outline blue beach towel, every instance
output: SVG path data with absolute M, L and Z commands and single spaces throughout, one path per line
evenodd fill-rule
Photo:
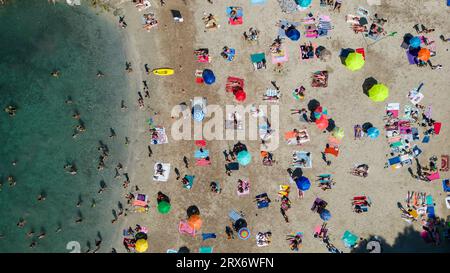
M 199 151 L 201 150 L 196 150 L 194 156 L 196 159 L 200 159 L 205 158 L 209 156 L 209 151 L 207 150 L 203 150 L 203 152 Z
M 215 233 L 202 233 L 202 239 L 205 240 L 209 239 L 213 239 L 217 237 Z

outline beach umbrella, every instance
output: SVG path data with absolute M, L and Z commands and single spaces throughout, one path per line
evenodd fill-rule
M 247 227 L 247 223 L 245 219 L 241 218 L 240 218 L 234 222 L 233 226 L 236 231 L 238 231 L 245 227 Z
M 327 210 L 325 209 L 324 208 L 320 214 L 320 218 L 324 221 L 329 221 L 327 220 L 331 219 L 331 213 Z
M 313 99 L 309 101 L 308 104 L 308 110 L 310 111 L 314 111 L 320 106 L 320 102 L 315 99 Z
M 421 43 L 421 41 L 419 37 L 416 36 L 412 38 L 409 41 L 409 43 L 410 47 L 415 48 L 419 48 Z
M 189 207 L 188 207 L 187 211 L 185 212 L 187 212 L 187 216 L 190 217 L 194 215 L 200 215 L 200 212 L 197 206 L 193 205 Z
M 367 133 L 368 129 L 374 126 L 373 125 L 373 124 L 369 122 L 366 122 L 361 125 L 363 126 L 361 126 L 364 133 Z
M 333 131 L 332 135 L 338 139 L 341 140 L 344 136 L 344 132 L 343 128 L 336 127 Z
M 184 246 L 183 246 L 179 248 L 178 253 L 190 253 L 190 249 L 188 247 Z
M 212 70 L 208 69 L 204 69 L 202 73 L 202 77 L 205 83 L 209 85 L 214 83 L 215 81 L 215 76 Z
M 248 151 L 244 150 L 242 151 L 240 151 L 237 155 L 237 159 L 238 163 L 244 166 L 249 164 L 251 161 L 251 155 Z
M 147 240 L 143 239 L 140 239 L 136 241 L 135 246 L 135 250 L 140 253 L 145 252 L 148 248 L 148 244 Z
M 296 180 L 296 184 L 299 190 L 305 191 L 309 190 L 311 185 L 310 181 L 307 177 L 301 176 Z
M 329 121 L 328 123 L 328 119 L 326 115 L 321 115 L 319 119 L 318 120 L 317 118 L 315 122 L 317 126 L 320 130 L 324 130 L 328 127 Z
M 353 52 L 349 54 L 345 60 L 345 65 L 349 70 L 354 71 L 361 69 L 364 66 L 365 62 L 363 55 L 359 53 Z
M 419 59 L 426 62 L 427 61 L 428 61 L 431 55 L 430 50 L 426 48 L 421 48 L 418 53 L 418 59 Z
M 288 38 L 293 41 L 296 41 L 300 39 L 300 33 L 295 27 L 291 27 L 287 29 L 285 33 Z
M 369 98 L 376 102 L 380 102 L 385 100 L 389 95 L 389 88 L 382 84 L 375 84 L 368 90 L 368 94 Z
M 204 114 L 202 107 L 199 105 L 195 105 L 192 110 L 193 118 L 194 120 L 199 122 L 203 120 L 205 116 L 205 112 Z
M 199 230 L 200 229 L 202 225 L 202 221 L 200 216 L 198 215 L 194 215 L 190 217 L 189 216 L 188 222 L 187 220 L 189 226 L 194 229 L 197 230 Z
M 333 131 L 336 127 L 335 122 L 334 120 L 330 118 L 329 120 L 328 118 L 328 123 L 329 121 L 327 128 L 325 129 L 329 132 Z
M 143 232 L 139 232 L 133 237 L 137 240 L 142 239 L 147 240 L 147 234 Z
M 370 138 L 374 139 L 378 137 L 380 133 L 380 132 L 376 127 L 372 127 L 367 130 L 367 134 Z
M 161 201 L 160 203 L 159 201 L 158 207 L 157 205 L 158 211 L 162 214 L 167 214 L 171 209 L 171 204 L 165 201 Z
M 248 228 L 246 227 L 242 227 L 244 228 L 239 229 L 238 233 L 238 237 L 243 240 L 248 240 L 246 239 L 250 238 L 250 232 Z
M 313 0 L 296 0 L 295 2 L 302 8 L 306 8 L 310 6 L 312 1 Z
M 246 93 L 241 89 L 239 90 L 236 92 L 235 92 L 234 96 L 235 94 L 235 99 L 238 101 L 242 102 L 245 101 L 246 97 Z

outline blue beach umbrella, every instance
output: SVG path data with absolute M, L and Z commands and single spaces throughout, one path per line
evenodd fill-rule
M 244 166 L 249 164 L 251 161 L 251 155 L 248 151 L 244 150 L 237 154 L 237 159 L 238 163 Z
M 312 0 L 296 0 L 296 2 L 300 7 L 305 8 L 309 7 L 311 4 Z
M 309 190 L 311 185 L 310 181 L 307 177 L 301 176 L 296 180 L 296 184 L 299 190 L 305 191 Z
M 368 129 L 367 134 L 370 138 L 374 139 L 378 137 L 380 133 L 380 132 L 377 128 L 373 127 L 372 127 Z
M 328 210 L 324 209 L 323 210 L 320 214 L 320 218 L 324 221 L 327 221 L 331 219 L 331 214 Z
M 205 83 L 209 85 L 214 83 L 215 81 L 215 76 L 212 70 L 208 69 L 204 69 L 202 73 L 202 77 Z
M 290 27 L 286 32 L 286 36 L 293 41 L 296 41 L 300 39 L 300 33 L 296 28 L 292 27 Z
M 415 48 L 419 48 L 421 43 L 421 41 L 419 37 L 415 36 L 416 37 L 411 38 L 409 42 L 410 47 Z
M 193 113 L 193 118 L 194 120 L 199 122 L 203 120 L 205 116 L 205 115 L 203 111 L 201 106 L 199 105 L 195 105 L 193 108 L 192 113 L 193 111 L 192 115 Z

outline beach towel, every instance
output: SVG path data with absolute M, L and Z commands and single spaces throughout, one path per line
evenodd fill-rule
M 147 202 L 138 200 L 134 200 L 132 203 L 133 206 L 146 207 L 148 205 Z
M 440 179 L 440 175 L 439 172 L 434 172 L 436 173 L 433 173 L 426 177 L 430 180 L 431 181 L 435 180 Z
M 170 173 L 171 164 L 170 163 L 166 163 L 157 162 L 154 166 L 154 171 L 153 180 L 156 181 L 166 182 L 168 180 Z M 161 164 L 162 166 L 163 172 L 162 174 L 158 174 L 157 172 L 157 168 L 158 164 Z
M 300 45 L 300 60 L 307 60 L 314 59 L 316 56 L 315 52 L 317 48 L 317 44 L 311 44 L 312 48 L 313 48 L 312 51 L 308 52 L 308 55 L 306 52 L 306 46 L 310 46 L 307 44 L 303 45 Z
M 267 0 L 251 0 L 251 4 L 265 4 Z
M 287 37 L 286 34 L 286 30 L 288 25 L 291 25 L 295 27 L 299 26 L 299 23 L 297 22 L 293 22 L 286 20 L 279 20 L 278 36 L 281 38 L 283 38 Z M 281 27 L 284 26 L 284 28 Z
M 196 81 L 195 79 L 196 83 L 200 84 L 204 83 L 203 74 L 203 70 L 196 70 L 195 75 Z
M 279 100 L 281 96 L 281 92 L 279 90 L 268 88 L 263 96 L 263 100 L 274 101 L 276 101 L 275 102 Z
M 140 3 L 136 4 L 136 9 L 137 7 L 139 12 L 140 12 L 147 9 L 151 7 L 151 3 L 147 0 L 144 0 L 142 4 Z
M 234 170 L 239 170 L 239 163 L 235 162 L 231 162 L 231 163 L 226 164 L 229 169 L 233 171 Z
M 199 159 L 205 158 L 209 156 L 209 151 L 204 149 L 203 152 L 199 150 L 196 150 L 194 154 L 194 158 Z
M 241 182 L 238 183 L 238 187 L 237 192 L 238 196 L 242 196 L 247 195 L 250 193 L 250 184 L 248 180 L 243 180 L 242 178 Z M 239 190 L 239 189 L 241 186 L 243 190 L 241 193 Z
M 442 184 L 444 193 L 445 192 L 450 192 L 450 184 L 449 179 L 443 179 Z
M 435 122 L 434 125 L 434 133 L 437 135 L 439 135 L 441 128 L 441 124 L 442 126 L 441 122 Z
M 195 229 L 190 226 L 186 220 L 181 220 L 179 223 L 179 228 L 178 226 L 179 233 L 184 234 L 185 234 L 189 235 L 193 237 L 196 235 Z
M 226 88 L 226 92 L 233 92 L 244 89 L 244 79 L 239 78 L 230 76 L 230 77 L 227 78 Z
M 422 141 L 422 143 L 429 143 L 430 138 L 427 134 L 426 137 L 425 135 Z
M 202 233 L 202 239 L 203 241 L 209 239 L 213 239 L 217 237 L 215 233 Z
M 213 253 L 213 247 L 207 246 L 201 246 L 199 249 L 199 253 Z
M 230 210 L 228 215 L 230 219 L 233 223 L 233 224 L 238 220 L 242 218 L 242 215 L 236 211 L 234 210 Z
M 259 209 L 266 208 L 268 207 L 270 203 L 270 199 L 268 197 L 267 193 L 263 193 L 256 196 L 255 197 L 256 201 L 257 199 L 257 208 Z
M 150 143 L 151 144 L 156 145 L 160 144 L 164 144 L 168 143 L 168 138 L 165 131 L 165 128 L 159 127 L 155 127 L 154 130 L 154 135 L 152 132 L 152 139 Z
M 200 159 L 197 159 L 195 165 L 198 166 L 207 166 L 211 165 L 211 161 L 204 158 Z
M 275 64 L 286 62 L 288 61 L 288 55 L 287 51 L 283 45 L 282 45 L 279 53 L 271 53 L 272 59 L 272 63 Z
M 183 177 L 186 178 L 188 180 L 188 184 L 187 185 L 183 184 L 183 187 L 187 189 L 191 189 L 193 185 L 195 177 L 196 176 L 186 175 Z
M 312 168 L 312 157 L 311 153 L 303 151 L 294 151 L 293 154 L 293 161 L 292 166 L 298 168 Z M 303 163 L 300 161 L 304 160 L 305 162 Z
M 237 7 L 231 6 L 226 9 L 227 16 L 229 17 L 228 19 L 228 23 L 232 25 L 241 25 L 243 22 L 243 11 L 241 7 Z M 233 10 L 237 12 L 236 13 L 234 17 L 230 14 Z
M 265 55 L 266 54 L 262 53 L 251 54 L 251 61 L 254 67 L 254 69 L 255 71 L 261 69 L 266 68 L 266 60 Z
M 329 148 L 325 148 L 324 153 L 326 154 L 330 154 L 336 157 L 339 155 L 339 148 L 337 147 L 327 147 Z
M 311 140 L 308 133 L 306 129 L 302 129 L 297 132 L 291 131 L 285 133 L 285 139 L 288 145 L 297 145 L 305 143 Z M 297 136 L 301 136 L 299 140 L 297 140 Z

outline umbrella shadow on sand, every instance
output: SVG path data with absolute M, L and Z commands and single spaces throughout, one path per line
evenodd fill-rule
M 342 48 L 340 52 L 339 57 L 341 61 L 342 64 L 345 65 L 345 61 L 348 55 L 351 53 L 355 52 L 355 50 L 350 48 Z
M 368 92 L 372 86 L 373 87 L 375 84 L 379 83 L 378 82 L 375 78 L 371 77 L 367 78 L 366 78 L 362 85 L 363 93 L 368 96 L 369 96 Z

